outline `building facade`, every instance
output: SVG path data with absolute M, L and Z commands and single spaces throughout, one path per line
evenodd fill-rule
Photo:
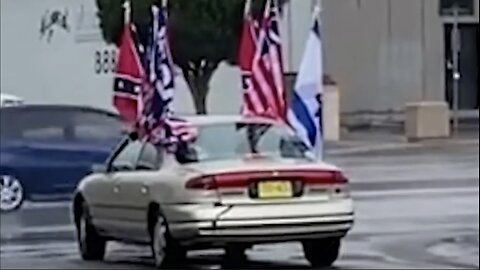
M 453 19 L 447 8 L 456 3 L 463 8 L 459 19 L 460 43 L 459 68 L 461 74 L 459 91 L 460 109 L 478 113 L 479 103 L 478 76 L 478 46 L 479 6 L 476 0 L 347 0 L 323 0 L 324 11 L 322 15 L 324 26 L 326 69 L 340 84 L 342 96 L 342 109 L 343 113 L 354 112 L 377 113 L 402 112 L 406 103 L 427 100 L 452 102 L 452 68 L 451 39 L 450 35 Z
M 311 22 L 311 14 L 314 4 L 321 3 L 322 36 L 324 44 L 325 71 L 338 83 L 341 93 L 341 110 L 345 115 L 364 113 L 401 113 L 406 102 L 425 100 L 451 100 L 450 42 L 448 37 L 451 27 L 452 17 L 440 14 L 442 0 L 291 0 L 285 7 L 281 29 L 284 47 L 285 71 L 294 72 L 298 69 Z M 98 24 L 94 0 L 0 0 L 1 16 L 1 91 L 23 97 L 29 102 L 46 103 L 88 104 L 93 106 L 111 109 L 111 99 L 116 49 L 103 42 Z M 472 11 L 461 17 L 461 40 L 460 69 L 462 73 L 460 85 L 461 109 L 478 111 L 478 16 L 479 12 L 478 1 L 472 0 Z M 207 103 L 208 113 L 239 113 L 241 97 L 240 71 L 223 63 L 213 77 Z M 193 104 L 186 83 L 179 76 L 174 108 L 181 113 L 194 113 Z

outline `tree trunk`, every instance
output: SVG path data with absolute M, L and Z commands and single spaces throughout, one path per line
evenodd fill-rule
M 207 97 L 210 89 L 209 84 L 211 78 L 214 72 L 218 68 L 218 63 L 215 63 L 203 61 L 200 63 L 190 63 L 188 67 L 182 67 L 182 71 L 185 79 L 188 85 L 193 99 L 193 103 L 195 107 L 196 114 L 201 115 L 207 114 Z
M 208 82 L 204 83 L 203 83 L 199 81 L 203 81 L 202 78 L 197 78 L 198 82 L 192 87 L 191 92 L 195 108 L 196 114 L 201 115 L 206 115 L 207 113 L 207 104 L 206 104 L 208 92 L 209 90 L 209 86 Z

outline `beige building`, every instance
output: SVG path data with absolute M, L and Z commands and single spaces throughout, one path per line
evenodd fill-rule
M 354 113 L 385 113 L 389 115 L 396 112 L 401 116 L 406 103 L 424 100 L 451 102 L 452 76 L 451 68 L 450 33 L 453 17 L 443 13 L 445 7 L 452 2 L 456 2 L 466 9 L 460 20 L 461 45 L 460 62 L 460 108 L 465 112 L 478 116 L 479 101 L 478 78 L 478 47 L 479 6 L 477 0 L 459 0 L 455 1 L 435 0 L 322 0 L 323 11 L 322 16 L 325 50 L 326 69 L 339 83 L 341 90 L 341 106 L 343 114 Z

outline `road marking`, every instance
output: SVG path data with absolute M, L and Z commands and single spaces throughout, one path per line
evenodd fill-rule
M 25 202 L 25 203 L 22 208 L 22 210 L 36 209 L 40 208 L 44 209 L 53 208 L 70 208 L 71 204 L 71 202 L 69 201 L 62 201 L 60 202 Z
M 434 194 L 438 195 L 442 194 L 449 195 L 461 193 L 475 194 L 479 194 L 479 187 L 472 187 L 470 188 L 441 188 L 421 189 L 417 190 L 413 189 L 401 189 L 393 190 L 371 191 L 352 191 L 352 196 L 355 200 L 355 198 L 366 198 L 379 197 L 402 196 L 419 195 Z

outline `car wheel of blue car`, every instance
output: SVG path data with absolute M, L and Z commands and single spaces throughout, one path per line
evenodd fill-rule
M 0 175 L 0 210 L 3 212 L 7 212 L 16 210 L 20 208 L 25 198 L 24 189 L 22 185 L 20 180 L 15 177 L 11 175 Z

